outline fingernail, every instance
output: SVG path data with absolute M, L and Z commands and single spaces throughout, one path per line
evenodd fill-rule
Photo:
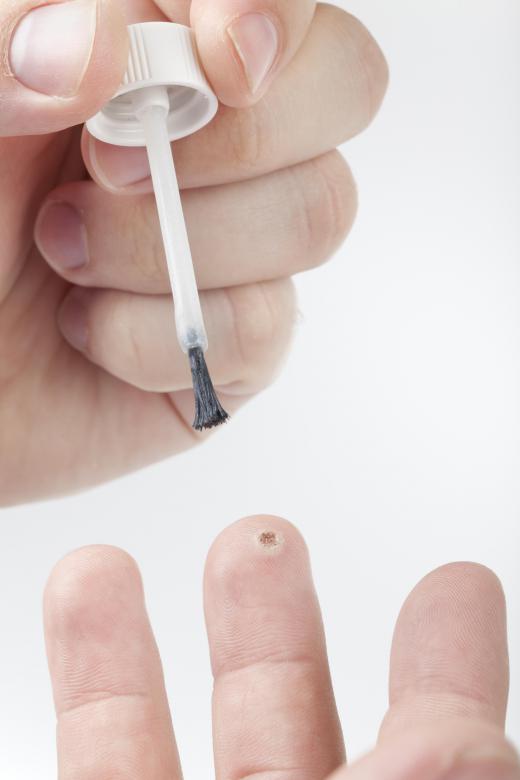
M 58 323 L 63 336 L 68 341 L 71 346 L 80 351 L 85 351 L 87 347 L 88 337 L 87 298 L 89 294 L 87 290 L 76 288 L 65 299 L 58 314 Z
M 90 59 L 96 28 L 97 0 L 70 0 L 37 7 L 24 16 L 15 29 L 10 48 L 10 66 L 16 78 L 26 86 L 38 92 L 53 96 L 70 97 L 77 93 Z
M 77 209 L 68 203 L 60 202 L 49 202 L 43 209 L 38 218 L 35 233 L 35 239 L 38 247 L 48 263 L 59 271 L 68 271 L 80 269 L 88 263 L 88 246 L 86 229 L 81 215 Z
M 88 146 L 88 152 L 93 172 L 101 184 L 109 190 L 123 189 L 129 186 L 148 182 L 150 178 L 150 169 L 146 150 L 139 147 L 129 147 L 123 148 L 103 143 L 89 135 Z
M 455 764 L 447 775 L 443 776 L 442 780 L 492 780 L 520 780 L 520 766 L 515 751 L 504 739 L 497 744 L 488 746 L 484 743 L 472 747 L 456 760 Z
M 252 13 L 241 16 L 228 27 L 228 33 L 241 60 L 244 68 L 251 92 L 256 93 L 264 82 L 274 63 L 278 52 L 278 34 L 275 26 L 269 17 L 260 13 Z

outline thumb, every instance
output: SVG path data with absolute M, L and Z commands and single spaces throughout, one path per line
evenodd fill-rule
M 127 56 L 127 38 L 125 18 L 119 5 L 113 0 L 68 0 L 41 5 L 35 0 L 29 6 L 22 0 L 4 4 L 0 12 L 0 100 L 2 107 L 0 118 L 0 136 L 51 133 L 82 122 L 97 111 L 117 90 L 124 72 Z
M 191 23 L 194 28 L 201 58 L 208 76 L 221 102 L 232 107 L 245 107 L 258 101 L 266 91 L 275 76 L 293 57 L 300 46 L 312 21 L 316 5 L 315 0 L 193 0 L 191 8 Z

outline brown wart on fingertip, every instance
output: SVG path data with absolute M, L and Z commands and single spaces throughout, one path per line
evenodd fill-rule
M 264 530 L 257 535 L 257 542 L 263 547 L 267 549 L 274 549 L 279 547 L 283 544 L 284 540 L 282 535 L 270 530 Z

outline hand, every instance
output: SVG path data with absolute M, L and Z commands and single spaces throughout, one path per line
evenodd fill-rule
M 320 780 L 331 773 L 334 780 L 520 780 L 520 766 L 515 752 L 503 736 L 508 684 L 506 621 L 503 593 L 496 577 L 484 567 L 468 564 L 447 565 L 426 577 L 408 597 L 397 623 L 391 659 L 390 704 L 375 751 L 350 768 L 344 766 L 344 748 L 331 685 L 319 607 L 313 587 L 307 551 L 301 538 L 292 525 L 272 517 L 255 517 L 234 524 L 218 538 L 209 555 L 205 576 L 205 609 L 214 678 L 214 743 L 217 780 L 236 778 Z M 59 780 L 180 780 L 181 776 L 157 649 L 147 617 L 139 574 L 133 559 L 118 549 L 97 546 L 79 550 L 60 562 L 51 576 L 45 594 L 45 630 L 58 719 Z
M 187 361 L 176 344 L 162 245 L 144 149 L 124 149 L 99 143 L 77 127 L 111 97 L 121 81 L 127 58 L 127 22 L 168 19 L 193 24 L 206 71 L 223 105 L 211 126 L 176 144 L 175 154 L 211 346 L 207 361 L 226 407 L 231 412 L 271 381 L 288 346 L 296 312 L 290 275 L 322 263 L 346 236 L 355 215 L 356 195 L 350 172 L 335 147 L 364 128 L 374 116 L 386 87 L 387 71 L 382 54 L 362 24 L 337 8 L 305 0 L 134 0 L 97 0 L 73 0 L 45 5 L 12 0 L 0 10 L 0 53 L 4 66 L 0 73 L 0 214 L 3 250 L 0 266 L 0 499 L 2 505 L 74 490 L 106 480 L 192 446 L 202 438 L 191 430 L 193 405 Z

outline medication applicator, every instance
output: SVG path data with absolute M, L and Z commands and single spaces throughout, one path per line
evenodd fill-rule
M 174 302 L 176 331 L 181 348 L 189 356 L 195 399 L 195 418 L 193 426 L 196 430 L 210 429 L 229 419 L 217 397 L 207 368 L 204 353 L 209 346 L 203 318 L 170 143 L 197 131 L 211 121 L 218 109 L 218 102 L 203 73 L 190 28 L 170 22 L 151 22 L 132 25 L 128 28 L 130 41 L 129 61 L 122 85 L 114 97 L 87 124 L 88 131 L 101 141 L 121 146 L 146 146 L 148 155 Z

